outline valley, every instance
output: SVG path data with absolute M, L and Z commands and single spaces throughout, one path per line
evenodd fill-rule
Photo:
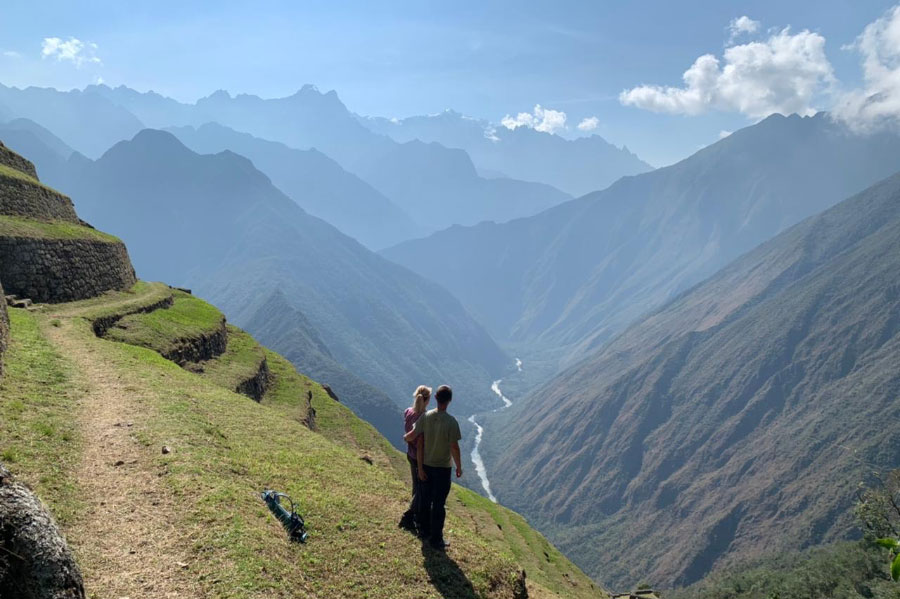
M 0 597 L 20 599 L 393 598 L 478 599 L 900 599 L 900 33 L 899 1 L 770 3 L 577 3 L 551 8 L 529 0 L 512 3 L 132 3 L 98 0 L 89 7 L 66 3 L 5 5 L 0 42 Z

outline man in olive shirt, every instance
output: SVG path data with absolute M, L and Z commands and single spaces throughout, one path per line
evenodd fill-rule
M 452 460 L 456 464 L 456 478 L 462 477 L 462 470 L 459 445 L 461 435 L 458 421 L 446 411 L 452 398 L 452 390 L 448 385 L 441 385 L 435 394 L 437 408 L 426 413 L 418 419 L 413 430 L 404 437 L 407 442 L 417 441 L 418 477 L 424 484 L 422 499 L 419 504 L 418 524 L 420 536 L 429 541 L 432 547 L 443 551 L 448 545 L 443 537 L 443 528 L 446 514 L 445 503 L 451 487 Z

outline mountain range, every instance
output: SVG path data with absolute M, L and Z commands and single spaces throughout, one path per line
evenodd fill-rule
M 900 446 L 895 442 L 900 378 L 895 364 L 900 345 L 900 179 L 898 174 L 785 231 L 637 322 L 595 354 L 555 378 L 500 417 L 488 416 L 483 451 L 495 492 L 505 504 L 519 508 L 590 573 L 615 583 L 642 578 L 666 586 L 691 584 L 719 566 L 771 552 L 796 549 L 853 535 L 854 487 L 873 470 L 888 470 L 900 462 Z
M 384 256 L 448 287 L 497 338 L 525 352 L 554 351 L 565 367 L 597 349 L 639 317 L 707 277 L 732 260 L 804 218 L 825 209 L 895 171 L 900 163 L 900 137 L 890 132 L 857 136 L 822 112 L 814 117 L 775 115 L 739 131 L 672 166 L 621 179 L 608 188 L 554 207 L 538 215 L 501 224 L 485 223 L 472 227 L 456 227 L 382 251 Z
M 390 200 L 367 183 L 345 170 L 336 162 L 317 150 L 296 150 L 278 142 L 272 142 L 213 123 L 208 123 L 196 128 L 188 126 L 168 129 L 190 148 L 198 153 L 207 154 L 230 150 L 250 159 L 256 167 L 268 175 L 276 186 L 297 202 L 307 212 L 325 220 L 372 249 L 379 249 L 395 240 L 413 237 L 417 230 L 412 218 Z
M 245 94 L 233 95 L 221 90 L 192 104 L 181 104 L 153 93 L 140 94 L 123 87 L 90 86 L 86 88 L 130 111 L 140 118 L 156 123 L 199 126 L 212 122 L 301 150 L 316 149 L 335 160 L 345 169 L 367 182 L 411 216 L 422 229 L 432 231 L 454 224 L 472 224 L 485 220 L 505 220 L 534 213 L 571 197 L 548 185 L 503 179 L 495 180 L 480 177 L 467 154 L 463 151 L 416 140 L 400 143 L 363 127 L 333 91 L 322 93 L 312 85 L 305 85 L 296 93 L 285 98 L 267 99 Z
M 547 183 L 574 196 L 578 196 L 605 188 L 623 176 L 649 171 L 653 168 L 625 148 L 617 148 L 598 135 L 568 139 L 558 135 L 523 126 L 512 129 L 469 117 L 452 110 L 447 110 L 439 114 L 395 119 L 359 117 L 360 123 L 374 131 L 387 135 L 399 142 L 407 142 L 417 139 L 424 142 L 437 142 L 447 147 L 465 150 L 479 170 L 487 176 L 503 176 L 521 180 Z
M 132 140 L 118 143 L 95 162 L 75 153 L 68 161 L 66 176 L 52 183 L 69 189 L 80 213 L 99 226 L 115 229 L 126 240 L 139 275 L 146 279 L 164 279 L 179 285 L 189 285 L 200 295 L 215 301 L 235 324 L 258 324 L 265 333 L 265 306 L 279 291 L 304 318 L 288 315 L 273 326 L 304 328 L 308 334 L 276 343 L 288 355 L 308 356 L 309 339 L 328 338 L 327 352 L 318 348 L 319 357 L 332 357 L 342 368 L 323 360 L 301 366 L 317 376 L 337 373 L 340 379 L 320 378 L 341 391 L 361 380 L 383 393 L 352 392 L 347 395 L 348 406 L 365 415 L 396 444 L 400 407 L 406 405 L 413 389 L 424 382 L 452 382 L 460 391 L 461 405 L 473 411 L 496 402 L 489 388 L 491 380 L 507 361 L 505 355 L 450 294 L 436 285 L 376 255 L 320 219 L 306 213 L 279 190 L 245 158 L 228 151 L 212 155 L 195 154 L 168 132 L 144 130 Z

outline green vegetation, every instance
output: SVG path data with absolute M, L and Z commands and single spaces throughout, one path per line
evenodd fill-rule
M 15 237 L 35 239 L 52 239 L 71 240 L 80 239 L 110 243 L 120 242 L 120 239 L 114 236 L 92 228 L 64 221 L 46 222 L 11 216 L 0 215 L 0 237 Z
M 6 177 L 15 179 L 29 183 L 38 186 L 43 187 L 58 194 L 59 192 L 42 183 L 37 179 L 23 172 L 4 164 L 0 164 L 0 177 Z
M 111 291 L 98 297 L 52 306 L 48 305 L 39 307 L 44 312 L 51 311 L 55 314 L 67 317 L 82 317 L 92 321 L 145 310 L 173 296 L 173 290 L 168 286 L 162 283 L 139 281 L 128 291 Z
M 110 558 L 103 548 L 103 528 L 89 525 L 89 510 L 78 510 L 81 445 L 75 430 L 93 418 L 89 411 L 79 412 L 79 398 L 88 406 L 98 398 L 119 403 L 128 428 L 113 429 L 135 442 L 136 459 L 114 467 L 129 485 L 151 485 L 135 492 L 157 498 L 140 509 L 142 521 L 162 520 L 175 546 L 184 549 L 186 567 L 164 576 L 192 585 L 200 595 L 220 597 L 512 597 L 522 587 L 521 569 L 526 569 L 529 597 L 596 597 L 605 595 L 518 516 L 458 486 L 450 497 L 447 534 L 453 545 L 447 556 L 429 550 L 395 525 L 408 500 L 408 471 L 404 457 L 369 425 L 327 395 L 321 385 L 298 373 L 285 359 L 264 349 L 272 376 L 270 389 L 260 404 L 220 386 L 229 380 L 228 367 L 240 370 L 260 350 L 250 336 L 231 328 L 231 350 L 200 376 L 177 366 L 149 348 L 97 339 L 87 318 L 155 303 L 168 292 L 159 285 L 140 284 L 128 292 L 109 294 L 102 299 L 46 307 L 35 313 L 13 311 L 13 344 L 7 360 L 10 369 L 0 388 L 0 447 L 13 472 L 35 486 L 59 518 L 82 563 L 88 585 L 97 588 Z M 266 487 L 290 493 L 309 524 L 309 544 L 292 546 L 257 494 Z M 182 316 L 157 327 L 146 325 L 155 313 L 135 315 L 146 329 L 180 338 L 210 320 L 207 307 L 189 304 L 190 296 L 178 293 L 174 310 Z M 81 365 L 90 363 L 92 372 L 76 371 L 54 346 L 77 355 Z M 316 433 L 304 426 L 310 403 L 316 412 Z M 118 456 L 101 454 L 111 462 Z
M 671 599 L 820 599 L 824 597 L 847 599 L 900 599 L 900 586 L 892 581 L 885 563 L 884 550 L 868 541 L 838 543 L 801 552 L 795 552 L 769 557 L 741 567 L 712 574 L 702 582 L 664 596 Z
M 218 385 L 233 391 L 241 383 L 253 377 L 259 370 L 260 364 L 265 358 L 265 351 L 250 335 L 236 327 L 227 325 L 227 349 L 223 354 L 211 360 L 202 362 L 199 366 L 202 370 L 201 374 Z M 179 307 L 180 302 L 176 301 L 175 307 Z
M 486 498 L 468 489 L 457 487 L 454 494 L 456 501 L 451 503 L 451 510 L 456 509 L 456 505 L 465 507 L 464 513 L 471 519 L 475 529 L 480 536 L 506 546 L 516 562 L 526 569 L 529 578 L 552 591 L 566 597 L 582 593 L 597 596 L 603 593 L 598 587 L 584 578 L 583 574 L 542 535 L 530 526 L 522 516 L 498 505 Z
M 210 335 L 221 329 L 224 319 L 222 313 L 206 302 L 181 291 L 174 291 L 175 302 L 170 308 L 128 315 L 120 319 L 106 334 L 107 339 L 149 348 L 165 355 L 177 350 L 184 341 Z
M 38 317 L 24 310 L 10 309 L 11 343 L 5 358 L 6 372 L 0 383 L 0 460 L 38 492 L 44 500 L 52 504 L 56 518 L 64 524 L 70 522 L 80 507 L 71 472 L 79 457 L 80 440 L 76 422 L 71 416 L 84 390 L 73 382 L 72 366 L 41 335 Z

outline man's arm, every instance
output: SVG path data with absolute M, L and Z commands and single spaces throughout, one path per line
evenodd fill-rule
M 463 472 L 459 445 L 457 441 L 453 441 L 451 445 L 451 454 L 454 461 L 456 465 L 456 473 L 457 479 L 461 477 Z
M 422 431 L 422 427 L 421 423 L 423 419 L 420 417 L 415 423 L 409 433 L 404 434 L 404 440 L 408 443 L 412 443 L 420 436 Z
M 420 435 L 419 434 L 417 442 L 417 450 L 416 454 L 417 458 L 418 474 L 419 479 L 423 482 L 427 480 L 427 475 L 424 468 L 424 436 Z

